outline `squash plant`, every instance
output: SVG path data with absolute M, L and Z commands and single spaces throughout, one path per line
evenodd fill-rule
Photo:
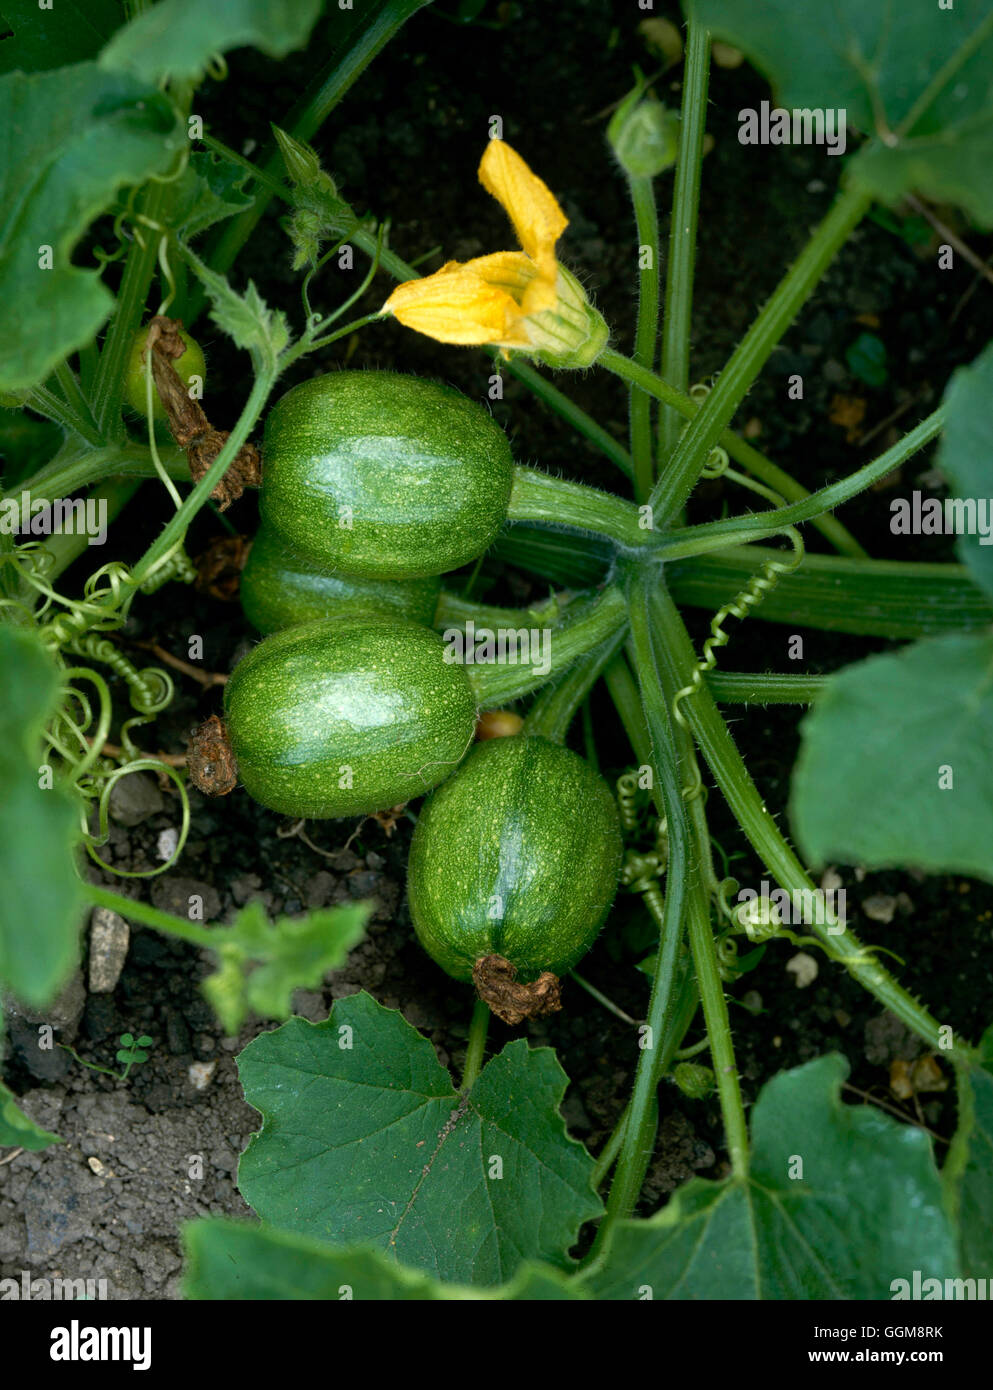
M 636 214 L 638 318 L 630 356 L 558 252 L 568 222 L 552 190 L 503 139 L 489 141 L 478 177 L 509 213 L 519 245 L 422 275 L 388 244 L 385 225 L 353 212 L 307 142 L 421 0 L 378 0 L 328 17 L 337 48 L 259 164 L 224 146 L 196 114 L 197 86 L 223 76 L 225 50 L 249 42 L 276 59 L 308 42 L 320 0 L 279 8 L 173 0 L 47 28 L 30 0 L 7 0 L 0 101 L 11 130 L 0 271 L 7 321 L 0 356 L 4 408 L 23 408 L 40 452 L 5 481 L 4 511 L 23 525 L 0 535 L 0 663 L 2 667 L 0 979 L 16 998 L 44 1008 L 75 966 L 82 912 L 99 905 L 203 947 L 217 959 L 205 990 L 226 1030 L 237 1032 L 250 1012 L 283 1022 L 241 1052 L 242 1085 L 263 1122 L 240 1160 L 239 1186 L 262 1224 L 206 1220 L 185 1231 L 191 1298 L 887 1298 L 899 1279 L 984 1274 L 990 1249 L 993 1045 L 932 1014 L 837 913 L 825 912 L 812 872 L 832 861 L 993 877 L 993 560 L 975 533 L 960 536 L 956 566 L 874 560 L 834 513 L 936 440 L 941 472 L 961 499 L 985 504 L 993 346 L 949 381 L 943 404 L 858 470 L 812 493 L 732 427 L 747 392 L 849 236 L 870 211 L 915 191 L 993 227 L 989 180 L 993 20 L 979 0 L 913 9 L 891 33 L 883 7 L 842 0 L 823 15 L 779 0 L 694 0 L 687 8 L 681 112 L 666 111 L 640 81 L 615 111 L 608 135 Z M 173 698 L 169 672 L 137 668 L 111 635 L 164 584 L 193 581 L 186 534 L 213 493 L 225 506 L 252 477 L 251 437 L 262 435 L 261 525 L 243 581 L 244 613 L 264 638 L 236 668 L 225 692 L 223 740 L 245 795 L 280 814 L 337 819 L 423 801 L 409 857 L 412 929 L 471 1013 L 465 1063 L 453 1078 L 425 1036 L 364 993 L 339 1001 L 322 1024 L 289 1017 L 293 988 L 317 984 L 362 936 L 364 906 L 269 922 L 256 904 L 225 926 L 187 922 L 90 881 L 84 864 L 101 860 L 110 790 L 133 770 L 161 766 L 141 754 L 141 735 Z M 845 108 L 855 139 L 836 200 L 709 388 L 691 390 L 690 325 L 713 37 L 741 49 L 786 108 Z M 840 1099 L 847 1064 L 832 1054 L 773 1077 L 745 1116 L 727 993 L 760 953 L 800 939 L 830 967 L 846 971 L 950 1067 L 960 1123 L 940 1170 L 928 1133 Z M 568 1081 L 553 1050 L 516 1037 L 487 1058 L 491 1011 L 512 1022 L 558 1009 L 561 981 L 611 922 L 618 881 L 640 897 L 657 933 L 644 1018 L 630 1032 L 635 1084 L 613 1136 L 594 1159 L 558 1113 Z M 390 315 L 414 332 L 491 357 L 618 468 L 618 491 L 608 494 L 521 464 L 484 407 L 431 380 L 389 372 L 321 371 L 274 400 L 283 373 Z M 636 1216 L 668 1081 L 718 1098 L 729 1156 L 726 1177 L 688 1182 L 655 1215 Z M 725 650 L 743 619 L 866 634 L 905 643 L 828 677 L 734 672 Z M 112 524 L 144 479 L 164 489 L 172 514 L 133 564 L 111 556 L 76 586 L 62 575 L 86 553 L 85 536 L 41 534 L 31 497 L 98 502 Z M 808 705 L 786 830 L 760 796 L 721 706 Z M 303 302 L 298 323 L 228 277 L 240 249 L 275 202 L 284 211 Z M 186 401 L 204 368 L 193 347 L 201 311 L 250 358 L 240 414 L 226 436 Z M 715 859 L 704 791 L 715 785 L 770 879 L 802 909 L 791 925 L 768 897 L 734 905 L 740 886 Z M 527 613 L 477 604 L 444 577 L 487 552 L 562 587 Z M 630 765 L 613 787 L 566 743 L 575 714 L 602 682 L 630 743 Z M 549 633 L 548 663 L 489 660 L 452 661 L 447 637 L 492 625 Z M 583 372 L 611 372 L 628 390 L 631 429 L 625 444 L 582 409 Z M 329 313 L 311 307 L 320 271 L 346 241 L 369 261 L 357 290 Z M 1 1093 L 0 1142 L 41 1149 L 54 1140 Z M 687 524 L 686 504 L 703 478 L 742 498 L 731 514 Z M 477 714 L 520 703 L 522 717 L 471 751 Z M 711 609 L 710 636 L 696 649 L 679 605 Z M 672 199 L 664 288 L 658 198 Z M 806 553 L 807 524 L 834 553 Z M 156 354 L 171 340 L 178 376 Z M 573 988 L 567 1008 L 598 1008 Z M 155 423 L 160 402 L 176 443 Z M 185 773 L 171 770 L 185 808 Z

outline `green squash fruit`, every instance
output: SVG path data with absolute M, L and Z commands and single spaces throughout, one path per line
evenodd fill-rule
M 268 808 L 295 817 L 331 818 L 370 813 L 405 802 L 430 790 L 453 771 L 472 743 L 477 703 L 462 665 L 446 662 L 444 640 L 430 629 L 402 620 L 350 617 L 303 624 L 269 635 L 238 664 L 224 690 L 227 728 L 240 779 L 251 796 Z
M 341 371 L 315 378 L 292 389 L 269 413 L 265 427 L 260 505 L 263 519 L 295 552 L 326 570 L 375 579 L 401 579 L 440 575 L 473 560 L 487 549 L 506 519 L 514 467 L 507 437 L 484 409 L 448 387 L 415 377 L 376 371 Z
M 429 626 L 433 621 L 441 588 L 441 576 L 397 581 L 371 580 L 321 572 L 291 551 L 281 537 L 263 524 L 254 540 L 241 578 L 240 593 L 243 609 L 251 624 L 264 634 L 294 625 L 324 618 L 363 615 L 404 618 Z
M 146 345 L 147 329 L 141 329 L 134 337 L 126 370 L 125 389 L 125 400 L 137 413 L 147 417 L 146 402 L 146 364 L 141 357 Z M 205 375 L 205 361 L 203 352 L 196 340 L 180 329 L 180 336 L 186 347 L 186 352 L 171 364 L 188 387 L 193 377 L 199 377 L 202 383 Z M 153 422 L 164 423 L 167 418 L 166 413 L 153 382 L 152 392 L 153 410 Z
M 501 955 L 515 966 L 522 981 L 530 981 L 546 970 L 561 976 L 585 954 L 595 940 L 616 892 L 622 853 L 618 811 L 607 784 L 576 754 L 543 738 L 520 735 L 479 744 L 455 775 L 435 791 L 423 807 L 413 836 L 408 867 L 408 900 L 417 936 L 429 955 L 453 978 L 470 981 L 475 960 L 491 954 Z

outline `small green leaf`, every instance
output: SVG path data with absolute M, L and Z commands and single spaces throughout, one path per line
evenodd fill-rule
M 130 1060 L 135 1064 L 142 1063 L 147 1060 L 149 1054 L 145 1051 L 139 1049 L 130 1054 Z
M 986 0 L 957 0 L 948 8 L 931 3 L 903 6 L 854 0 L 834 0 L 831 5 L 799 5 L 793 0 L 686 0 L 686 6 L 715 36 L 738 46 L 770 82 L 777 102 L 782 108 L 845 111 L 849 136 L 857 131 L 870 138 L 849 164 L 849 175 L 875 196 L 892 203 L 911 190 L 963 207 L 978 224 L 993 226 L 993 182 L 987 175 L 993 156 L 993 86 L 988 79 L 993 59 L 993 14 Z
M 832 1054 L 778 1075 L 763 1087 L 752 1113 L 753 1148 L 748 1179 L 712 1182 L 691 1178 L 655 1218 L 619 1223 L 601 1262 L 578 1280 L 595 1298 L 617 1300 L 668 1299 L 742 1300 L 889 1299 L 896 1279 L 911 1279 L 916 1269 L 926 1278 L 954 1275 L 957 1262 L 951 1229 L 942 1207 L 941 1187 L 928 1136 L 920 1129 L 898 1123 L 872 1106 L 844 1106 L 839 1093 L 848 1068 L 843 1058 Z
M 862 333 L 848 348 L 845 355 L 849 368 L 856 377 L 870 387 L 877 388 L 883 386 L 888 379 L 886 346 L 878 336 L 868 333 Z
M 0 1147 L 17 1147 L 32 1151 L 44 1149 L 54 1143 L 63 1143 L 60 1137 L 44 1129 L 24 1114 L 16 1102 L 16 1098 L 1 1080 L 0 1083 Z
M 571 1301 L 585 1297 L 574 1280 L 547 1265 L 523 1264 L 511 1283 L 485 1291 L 465 1285 L 442 1283 L 418 1271 L 405 1268 L 377 1249 L 360 1247 L 337 1249 L 289 1232 L 214 1217 L 186 1225 L 182 1238 L 187 1256 L 184 1294 L 188 1299 L 245 1301 L 249 1300 L 502 1301 Z
M 56 702 L 60 681 L 57 668 L 32 631 L 0 625 L 0 669 L 5 687 L 0 705 L 0 882 L 0 978 L 16 997 L 33 1006 L 45 1006 L 57 993 L 78 959 L 78 933 L 82 909 L 78 879 L 73 866 L 72 851 L 79 834 L 77 805 L 57 782 L 47 786 L 51 774 L 42 752 L 41 735 L 45 723 Z
M 152 84 L 167 78 L 199 82 L 212 56 L 239 47 L 253 45 L 274 58 L 281 58 L 304 45 L 321 10 L 321 0 L 212 0 L 207 6 L 200 0 L 160 0 L 114 36 L 101 55 L 101 65 L 111 71 L 127 71 Z
M 496 1285 L 513 1276 L 525 1260 L 544 1260 L 566 1269 L 579 1226 L 603 1210 L 591 1184 L 592 1161 L 582 1145 L 568 1138 L 558 1109 L 568 1081 L 551 1050 L 514 1041 L 486 1064 L 467 1098 L 458 1096 L 430 1043 L 399 1016 L 362 993 L 337 1001 L 327 1022 L 315 1025 L 298 1018 L 252 1041 L 240 1055 L 239 1066 L 247 1100 L 263 1115 L 263 1126 L 242 1155 L 238 1180 L 243 1195 L 265 1222 L 336 1245 L 362 1242 L 438 1279 Z
M 204 992 L 229 1035 L 237 1032 L 251 1009 L 264 1018 L 289 1018 L 294 989 L 317 987 L 329 970 L 341 965 L 351 949 L 361 940 L 371 907 L 363 902 L 314 911 L 301 919 L 283 918 L 270 923 L 261 904 L 256 901 L 242 909 L 231 926 L 214 930 L 220 966 L 204 983 Z
M 0 340 L 0 389 L 9 390 L 33 386 L 46 377 L 64 357 L 89 342 L 110 313 L 114 300 L 95 272 L 73 266 L 71 256 L 78 239 L 94 219 L 111 206 L 119 188 L 165 171 L 186 138 L 166 97 L 125 77 L 102 72 L 91 62 L 28 76 L 15 72 L 0 79 L 0 146 L 5 152 L 0 175 L 0 299 L 4 306 L 4 332 Z
M 790 821 L 804 854 L 818 866 L 831 859 L 878 868 L 911 865 L 930 872 L 960 872 L 993 880 L 993 640 L 988 635 L 949 634 L 862 661 L 837 673 L 801 726 L 802 746 L 793 774 Z
M 185 246 L 183 253 L 201 282 L 213 306 L 209 317 L 240 347 L 251 352 L 254 359 L 271 369 L 291 339 L 285 315 L 280 311 L 270 311 L 251 280 L 242 296 L 233 290 L 225 277 L 212 270 Z
M 124 11 L 120 0 L 57 0 L 57 5 L 44 7 L 35 0 L 1 0 L 0 18 L 11 33 L 0 41 L 0 74 L 12 71 L 32 72 L 62 67 L 96 57 L 113 33 L 124 21 Z
M 142 1035 L 136 1040 L 139 1047 L 147 1048 L 153 1046 L 154 1042 L 154 1039 L 146 1035 Z
M 188 165 L 177 185 L 169 214 L 170 225 L 187 243 L 218 222 L 239 213 L 253 201 L 242 189 L 249 176 L 243 167 L 212 152 L 196 152 L 191 157 Z
M 993 396 L 993 341 L 979 357 L 953 374 L 945 394 L 947 421 L 938 456 L 938 465 L 948 481 L 951 493 L 966 504 L 964 514 L 967 522 L 969 503 L 975 506 L 979 525 L 979 507 L 993 508 L 993 492 L 990 469 L 990 401 Z M 975 579 L 989 594 L 993 594 L 993 538 L 988 533 L 984 538 L 978 528 L 972 535 L 964 530 L 956 544 L 959 557 L 967 565 Z M 987 526 L 993 522 L 988 509 L 986 519 Z
M 118 1062 L 125 1064 L 135 1059 L 135 1054 L 128 1050 L 121 1049 L 116 1052 L 115 1057 Z
M 130 1047 L 134 1046 L 135 1042 L 133 1035 L 129 1032 L 120 1035 L 119 1042 L 125 1047 Z

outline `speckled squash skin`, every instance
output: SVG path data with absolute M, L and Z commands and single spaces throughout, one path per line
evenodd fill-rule
M 263 518 L 298 554 L 324 569 L 372 579 L 401 579 L 440 575 L 476 558 L 489 547 L 506 518 L 514 466 L 506 435 L 482 407 L 445 386 L 411 376 L 375 371 L 345 371 L 327 374 L 294 387 L 267 415 L 263 447 L 263 478 L 260 503 Z
M 520 980 L 531 981 L 546 969 L 560 976 L 583 956 L 596 938 L 616 891 L 623 848 L 616 806 L 607 785 L 580 756 L 542 738 L 519 734 L 478 745 L 456 774 L 434 792 L 421 811 L 412 842 L 408 866 L 408 900 L 417 936 L 429 955 L 453 978 L 470 981 L 474 960 L 489 954 L 500 954 L 517 966 Z
M 263 525 L 254 539 L 241 579 L 240 594 L 245 615 L 257 630 L 265 634 L 308 621 L 345 616 L 397 616 L 430 626 L 434 618 L 442 583 L 440 576 L 397 581 L 373 580 L 323 573 L 295 554 L 276 532 Z
M 443 638 L 426 628 L 406 621 L 355 617 L 322 621 L 289 628 L 267 637 L 237 666 L 224 691 L 227 728 L 242 784 L 252 797 L 272 810 L 297 817 L 331 818 L 370 813 L 408 801 L 429 790 L 451 774 L 472 743 L 476 701 L 461 665 L 445 663 Z

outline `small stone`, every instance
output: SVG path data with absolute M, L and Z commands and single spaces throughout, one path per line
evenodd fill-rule
M 151 816 L 165 809 L 165 800 L 154 779 L 146 773 L 132 773 L 119 779 L 112 788 L 109 799 L 110 816 L 121 825 L 129 827 L 136 826 Z
M 91 993 L 111 993 L 115 989 L 124 966 L 128 951 L 130 938 L 130 929 L 127 921 L 114 911 L 98 906 L 92 911 L 90 923 L 89 970 L 89 989 Z
M 193 1062 L 188 1069 L 188 1074 L 191 1084 L 195 1090 L 202 1091 L 207 1087 L 216 1069 L 217 1062 L 213 1060 L 208 1062 Z
M 892 922 L 899 902 L 895 896 L 884 894 L 875 894 L 865 899 L 861 905 L 866 916 L 872 920 L 885 924 Z
M 97 1156 L 90 1156 L 87 1161 L 89 1167 L 96 1176 L 103 1178 L 114 1176 L 105 1166 Z
M 785 966 L 786 971 L 794 975 L 797 988 L 807 988 L 818 976 L 818 961 L 812 956 L 802 951 L 796 953 Z
M 312 910 L 324 907 L 328 904 L 336 884 L 334 877 L 325 870 L 318 870 L 308 881 L 305 887 L 305 899 L 308 909 Z
M 156 856 L 162 862 L 168 862 L 175 854 L 178 847 L 179 837 L 178 828 L 169 826 L 159 833 L 156 844 Z
M 254 873 L 245 873 L 231 880 L 229 886 L 232 897 L 236 905 L 240 907 L 246 904 L 252 896 L 256 894 L 262 886 L 262 880 L 260 876 Z

